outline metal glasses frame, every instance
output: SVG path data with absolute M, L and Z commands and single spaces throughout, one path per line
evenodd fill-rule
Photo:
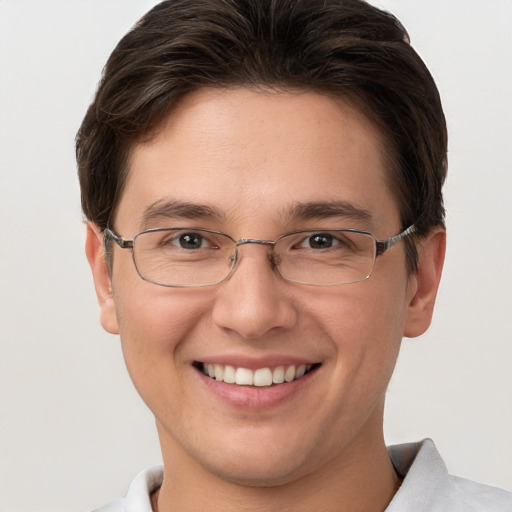
M 317 286 L 337 286 L 347 284 L 351 284 L 369 279 L 372 274 L 376 259 L 394 246 L 402 239 L 415 232 L 415 226 L 411 225 L 403 231 L 384 240 L 379 240 L 370 232 L 362 230 L 352 229 L 313 229 L 293 231 L 279 236 L 276 240 L 267 240 L 244 238 L 237 240 L 224 232 L 200 228 L 181 227 L 163 228 L 154 228 L 143 231 L 137 234 L 130 240 L 126 240 L 110 228 L 106 228 L 103 233 L 105 238 L 105 249 L 107 240 L 113 240 L 121 249 L 132 249 L 132 257 L 137 272 L 142 279 L 157 285 L 169 287 L 196 287 L 211 286 L 219 284 L 229 278 L 236 269 L 239 258 L 237 249 L 233 254 L 232 267 L 228 273 L 224 278 L 217 282 L 205 284 L 194 284 L 190 285 L 182 284 L 168 284 L 155 281 L 148 278 L 141 273 L 137 265 L 133 251 L 137 237 L 146 233 L 179 230 L 197 230 L 203 232 L 221 235 L 226 237 L 232 241 L 235 249 L 243 245 L 254 244 L 271 246 L 273 248 L 279 240 L 291 235 L 303 233 L 329 231 L 338 231 L 363 234 L 372 238 L 375 243 L 375 257 L 372 269 L 370 273 L 360 280 L 347 283 L 335 283 L 331 284 L 317 283 L 309 283 L 293 280 L 286 277 L 280 273 L 277 265 L 275 265 L 277 271 L 282 278 L 286 281 Z

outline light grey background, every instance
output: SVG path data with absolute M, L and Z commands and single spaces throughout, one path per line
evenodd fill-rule
M 118 339 L 101 331 L 93 287 L 83 250 L 84 237 L 75 172 L 73 140 L 107 56 L 121 36 L 155 2 L 148 0 L 1 0 L 0 11 L 0 512 L 68 512 L 89 510 L 123 494 L 135 472 L 161 459 L 152 418 L 134 391 L 124 368 Z M 383 0 L 373 2 L 396 13 L 409 29 L 413 43 L 434 74 L 442 94 L 450 131 L 450 172 L 446 189 L 449 239 L 448 254 L 434 322 L 428 334 L 417 340 L 405 340 L 400 360 L 389 389 L 386 422 L 386 439 L 393 443 L 433 436 L 452 473 L 512 489 L 512 231 L 510 225 L 512 217 L 512 2 L 508 0 Z

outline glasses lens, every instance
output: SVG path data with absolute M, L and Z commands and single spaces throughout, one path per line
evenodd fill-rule
M 153 283 L 168 286 L 201 286 L 215 284 L 223 280 L 229 274 L 233 262 L 232 257 L 235 251 L 235 243 L 226 235 L 212 231 L 205 230 L 181 229 L 177 230 L 165 229 L 157 229 L 143 232 L 135 237 L 133 255 L 136 268 L 142 278 Z
M 375 240 L 371 235 L 347 230 L 331 230 L 327 231 L 304 231 L 282 236 L 275 245 L 276 260 L 279 271 L 283 277 L 291 281 L 307 284 L 330 285 L 355 283 L 366 279 L 371 275 L 375 261 Z

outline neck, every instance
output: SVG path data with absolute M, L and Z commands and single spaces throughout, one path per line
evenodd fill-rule
M 268 482 L 247 484 L 225 480 L 204 468 L 179 451 L 171 450 L 168 457 L 164 454 L 164 482 L 158 493 L 153 496 L 153 511 L 158 512 L 195 512 L 199 510 L 207 510 L 211 512 L 238 512 L 242 511 L 261 512 L 268 512 L 280 510 L 293 510 L 297 512 L 324 511 L 334 511 L 381 512 L 385 510 L 401 483 L 392 465 L 382 436 L 369 442 L 362 439 L 354 443 L 343 452 L 343 456 L 316 468 L 309 473 L 282 483 L 273 484 Z

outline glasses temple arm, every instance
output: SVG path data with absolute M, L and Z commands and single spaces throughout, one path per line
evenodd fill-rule
M 121 237 L 116 234 L 115 232 L 108 228 L 107 227 L 104 231 L 104 235 L 106 239 L 110 238 L 111 239 L 118 245 L 122 248 L 133 248 L 134 244 L 134 240 L 125 240 Z
M 380 256 L 387 250 L 391 248 L 402 239 L 411 234 L 415 232 L 415 227 L 416 226 L 412 225 L 400 233 L 396 235 L 390 237 L 386 240 L 382 241 L 376 241 L 376 256 Z

